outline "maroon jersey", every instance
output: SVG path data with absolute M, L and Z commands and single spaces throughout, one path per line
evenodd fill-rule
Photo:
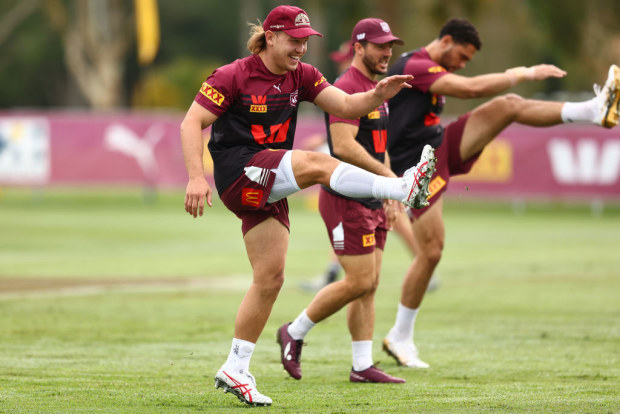
M 266 149 L 292 149 L 299 103 L 303 101 L 313 101 L 320 92 L 330 85 L 319 71 L 311 65 L 299 62 L 296 70 L 282 75 L 275 75 L 268 70 L 258 55 L 252 55 L 217 69 L 208 77 L 195 97 L 195 101 L 219 117 L 212 125 L 211 137 L 208 145 L 214 164 L 214 177 L 219 195 L 244 172 L 244 168 L 254 154 Z
M 431 59 L 425 47 L 417 50 L 403 54 L 399 59 L 390 69 L 388 75 L 403 74 L 409 74 L 414 76 L 413 80 L 409 82 L 413 88 L 405 88 L 389 101 L 390 117 L 388 132 L 388 150 L 390 154 L 391 167 L 397 175 L 402 175 L 405 170 L 416 164 L 420 158 L 424 145 L 429 144 L 435 148 L 439 147 L 443 139 L 443 128 L 440 124 L 440 117 L 445 101 L 445 96 L 430 93 L 429 88 L 437 79 L 447 74 L 447 70 Z
M 388 121 L 388 107 L 385 101 L 378 108 L 366 115 L 358 119 L 352 120 L 339 118 L 332 115 L 327 115 L 327 136 L 330 152 L 333 157 L 338 158 L 334 153 L 331 134 L 329 125 L 336 122 L 342 122 L 354 125 L 359 128 L 355 139 L 367 152 L 380 162 L 384 163 L 386 149 Z M 351 66 L 338 77 L 333 85 L 350 94 L 367 91 L 375 88 L 377 83 L 367 78 L 363 73 L 353 66 Z M 357 199 L 352 199 L 359 202 L 369 208 L 376 209 L 382 208 L 382 201 L 373 198 Z M 333 194 L 348 198 L 337 193 L 328 187 L 324 187 L 325 190 Z

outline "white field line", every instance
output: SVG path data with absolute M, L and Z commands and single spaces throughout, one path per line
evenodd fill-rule
M 141 293 L 191 291 L 198 290 L 235 291 L 244 291 L 248 289 L 252 280 L 252 275 L 226 275 L 226 276 L 184 279 L 176 281 L 138 280 L 125 283 L 108 283 L 104 281 L 95 284 L 81 285 L 76 280 L 76 286 L 47 287 L 40 289 L 28 289 L 9 291 L 0 291 L 0 300 L 45 298 L 91 296 L 107 294 Z

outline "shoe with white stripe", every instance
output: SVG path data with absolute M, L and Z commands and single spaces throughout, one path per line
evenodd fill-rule
M 432 175 L 435 170 L 435 164 L 437 160 L 434 155 L 434 149 L 429 145 L 425 145 L 419 163 L 415 166 L 405 171 L 403 175 L 403 186 L 408 195 L 402 202 L 408 207 L 416 209 L 421 209 L 429 205 L 428 198 L 430 194 L 428 188 Z
M 253 406 L 270 406 L 272 403 L 272 399 L 260 393 L 256 388 L 256 382 L 253 376 L 247 371 L 240 371 L 235 372 L 231 370 L 225 370 L 222 368 L 217 373 L 215 377 L 215 388 L 222 388 L 226 394 L 229 392 L 235 395 L 240 401 Z
M 620 68 L 615 64 L 610 66 L 608 73 L 608 77 L 603 87 L 596 84 L 594 86 L 594 90 L 597 96 L 598 104 L 599 107 L 597 115 L 593 122 L 606 128 L 611 128 L 617 126 L 618 124 L 620 112 Z
M 303 344 L 303 340 L 294 340 L 288 332 L 288 327 L 291 323 L 286 323 L 279 328 L 276 334 L 276 338 L 281 350 L 281 360 L 283 367 L 292 378 L 299 380 L 302 376 L 302 372 L 300 362 L 301 353 Z

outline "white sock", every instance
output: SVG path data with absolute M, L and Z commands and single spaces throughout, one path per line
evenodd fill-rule
M 406 197 L 401 178 L 389 178 L 376 175 L 353 165 L 342 162 L 335 169 L 330 179 L 330 187 L 334 190 L 343 195 L 356 198 L 366 198 L 373 197 L 381 199 L 392 199 L 400 201 Z
M 394 200 L 401 201 L 408 196 L 403 187 L 403 178 L 392 178 L 380 176 L 377 176 L 373 184 L 372 193 L 373 197 L 380 199 L 390 199 Z
M 353 370 L 358 371 L 362 371 L 368 368 L 373 365 L 372 356 L 372 340 L 368 340 L 364 341 L 353 341 L 352 344 Z
M 590 100 L 582 102 L 567 102 L 562 106 L 561 115 L 562 120 L 564 123 L 579 122 L 590 122 L 594 121 L 598 114 L 598 98 L 595 97 Z
M 391 339 L 397 342 L 413 341 L 414 327 L 418 309 L 413 309 L 406 307 L 400 303 L 399 304 L 394 327 L 390 330 L 389 335 Z
M 316 324 L 310 320 L 306 313 L 305 308 L 300 315 L 290 324 L 288 328 L 288 332 L 291 337 L 296 340 L 303 340 L 307 334 Z
M 233 338 L 232 343 L 231 350 L 224 366 L 225 369 L 231 370 L 236 372 L 243 371 L 248 371 L 250 362 L 255 346 L 255 344 L 241 339 Z

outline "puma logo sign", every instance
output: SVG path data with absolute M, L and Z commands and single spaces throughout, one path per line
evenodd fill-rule
M 285 359 L 289 361 L 292 359 L 292 355 L 290 354 L 290 350 L 291 344 L 289 341 L 286 346 L 284 350 Z

